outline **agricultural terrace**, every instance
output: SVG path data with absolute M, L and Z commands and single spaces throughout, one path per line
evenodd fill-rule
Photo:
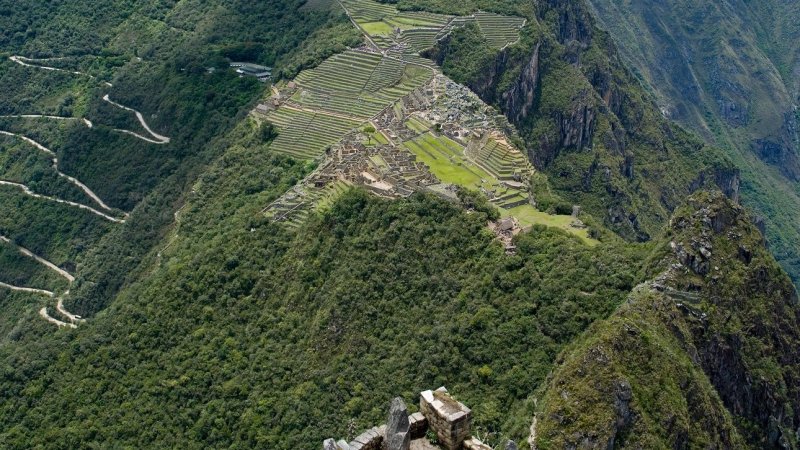
M 504 181 L 509 181 L 517 179 L 527 179 L 532 171 L 532 169 L 526 156 L 518 150 L 504 141 L 494 138 L 489 138 L 485 144 L 481 146 L 474 146 L 473 150 L 467 152 L 467 156 L 477 164 L 489 172 L 498 179 Z
M 279 137 L 271 144 L 274 150 L 302 159 L 315 159 L 322 155 L 326 147 L 339 141 L 346 133 L 367 121 L 412 91 L 426 84 L 434 74 L 432 70 L 378 54 L 354 50 L 349 50 L 327 60 L 315 68 L 302 72 L 296 79 L 297 89 L 288 101 L 277 110 L 268 114 L 267 118 L 280 129 Z
M 302 72 L 295 80 L 300 89 L 292 96 L 291 101 L 304 107 L 348 116 L 354 119 L 365 121 L 371 118 L 413 90 L 427 83 L 433 76 L 433 70 L 408 64 L 402 61 L 378 54 L 354 50 L 350 50 L 326 60 L 316 68 Z
M 351 185 L 347 182 L 339 180 L 331 183 L 322 188 L 311 187 L 300 184 L 289 191 L 267 208 L 267 215 L 275 221 L 284 223 L 292 228 L 296 228 L 306 220 L 312 211 L 322 211 L 329 207 Z
M 279 132 L 278 137 L 270 144 L 273 150 L 301 159 L 316 159 L 324 153 L 325 148 L 339 141 L 343 135 L 352 129 L 359 126 L 362 122 L 341 117 L 295 109 L 284 106 L 270 113 L 266 118 L 278 127 Z
M 519 40 L 519 31 L 525 24 L 526 19 L 479 11 L 472 15 L 460 17 L 415 11 L 399 11 L 392 5 L 379 3 L 372 0 L 342 0 L 342 4 L 352 19 L 371 40 L 382 50 L 387 50 L 398 44 L 402 44 L 409 50 L 416 53 L 433 47 L 438 40 L 448 35 L 453 29 L 464 26 L 468 23 L 476 23 L 492 46 L 502 48 Z

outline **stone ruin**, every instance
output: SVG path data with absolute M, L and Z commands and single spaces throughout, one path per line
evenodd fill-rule
M 514 237 L 521 232 L 525 231 L 516 219 L 512 217 L 508 217 L 492 222 L 488 222 L 488 227 L 497 237 L 503 245 L 507 254 L 515 254 L 517 249 L 513 242 Z
M 420 411 L 409 416 L 404 401 L 399 397 L 392 400 L 386 424 L 366 431 L 351 441 L 328 439 L 323 442 L 323 450 L 491 450 L 493 449 L 471 435 L 472 419 L 472 411 L 467 407 L 450 396 L 446 388 L 442 387 L 434 391 L 428 390 L 420 394 Z M 516 450 L 516 444 L 509 440 L 505 449 Z M 437 444 L 432 444 L 427 437 L 430 433 L 436 436 Z

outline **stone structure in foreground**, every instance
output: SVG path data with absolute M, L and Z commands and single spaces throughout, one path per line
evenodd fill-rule
M 401 398 L 396 398 L 391 402 L 387 423 L 364 432 L 349 443 L 343 440 L 326 439 L 323 444 L 323 450 L 493 450 L 475 437 L 471 437 L 472 411 L 467 407 L 450 396 L 446 388 L 442 387 L 434 391 L 421 392 L 419 412 L 409 415 L 405 404 Z M 432 434 L 436 436 L 437 444 L 431 444 L 427 437 Z M 512 441 L 507 448 L 516 448 Z

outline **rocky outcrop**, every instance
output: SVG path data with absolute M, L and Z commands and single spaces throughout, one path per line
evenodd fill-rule
M 512 123 L 523 123 L 532 112 L 540 75 L 540 55 L 541 41 L 535 45 L 534 50 L 527 63 L 523 68 L 516 82 L 506 92 L 502 93 L 502 104 L 507 116 Z
M 739 204 L 740 196 L 740 186 L 741 182 L 739 169 L 734 167 L 717 167 L 712 169 L 701 171 L 689 187 L 689 191 L 693 193 L 699 190 L 709 188 L 712 182 L 723 194 L 735 203 Z
M 398 397 L 392 400 L 389 412 L 386 429 L 385 440 L 385 450 L 409 450 L 410 446 L 410 425 L 406 406 L 402 399 Z
M 560 43 L 576 42 L 585 47 L 590 43 L 593 36 L 593 30 L 594 24 L 589 12 L 584 3 L 559 0 L 545 0 L 539 8 L 539 14 L 540 18 L 545 19 L 545 14 L 554 14 L 557 18 L 557 37 Z
M 665 270 L 657 278 L 634 289 L 627 302 L 613 316 L 593 327 L 584 341 L 564 353 L 549 381 L 537 415 L 537 448 L 728 448 L 797 448 L 800 419 L 800 365 L 800 311 L 794 286 L 765 248 L 763 238 L 744 209 L 721 194 L 701 191 L 691 197 L 687 206 L 677 209 L 667 231 L 670 241 L 656 263 Z

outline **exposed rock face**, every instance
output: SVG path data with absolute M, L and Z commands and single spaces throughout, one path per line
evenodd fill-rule
M 536 44 L 535 48 L 528 62 L 524 67 L 516 83 L 506 92 L 502 94 L 502 98 L 503 108 L 507 116 L 512 123 L 522 123 L 530 114 L 533 106 L 539 81 L 540 71 L 539 55 L 541 46 L 541 42 Z
M 386 450 L 409 450 L 410 446 L 410 426 L 407 408 L 401 397 L 398 397 L 392 400 L 389 412 L 386 429 L 385 440 L 385 446 Z
M 703 171 L 699 173 L 697 178 L 692 183 L 689 188 L 690 192 L 694 192 L 709 187 L 708 183 L 712 182 L 721 190 L 723 194 L 734 202 L 739 204 L 740 196 L 740 185 L 741 183 L 740 172 L 738 168 L 731 167 L 727 168 L 716 168 L 711 171 Z
M 517 444 L 513 441 L 509 440 L 506 444 L 504 450 L 518 450 L 518 448 Z
M 547 0 L 544 2 L 548 7 L 548 9 L 540 8 L 540 13 L 554 12 L 557 16 L 558 22 L 558 27 L 557 36 L 560 43 L 567 43 L 573 41 L 585 46 L 591 41 L 593 34 L 593 22 L 588 11 L 581 2 L 568 2 L 561 0 Z
M 323 450 L 338 450 L 334 439 L 326 439 L 323 443 Z

